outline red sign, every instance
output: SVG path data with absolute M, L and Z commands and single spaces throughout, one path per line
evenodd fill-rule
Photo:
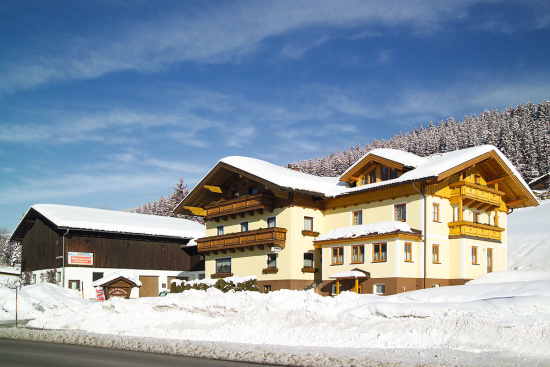
M 75 265 L 93 265 L 93 253 L 72 252 L 68 252 L 68 264 Z
M 96 289 L 96 300 L 99 301 L 105 301 L 104 290 L 102 289 Z

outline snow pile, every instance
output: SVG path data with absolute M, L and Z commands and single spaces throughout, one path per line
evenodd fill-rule
M 539 207 L 534 207 L 515 210 L 508 218 L 508 269 L 513 270 L 537 270 L 550 271 L 550 235 L 549 231 L 550 215 L 550 201 L 547 200 L 540 203 Z
M 18 292 L 17 297 L 17 310 L 19 319 L 30 319 L 43 317 L 46 310 L 54 310 L 53 314 L 76 311 L 87 304 L 89 301 L 83 300 L 81 294 L 77 291 L 60 287 L 60 286 L 48 283 L 40 283 L 21 288 Z M 0 321 L 15 319 L 16 296 L 16 290 L 6 287 L 0 286 Z
M 363 225 L 357 225 L 339 228 L 332 230 L 325 234 L 317 237 L 316 242 L 321 241 L 344 238 L 353 238 L 373 234 L 379 234 L 397 232 L 397 231 L 404 232 L 408 232 L 412 233 L 410 226 L 404 222 L 398 221 L 384 221 Z

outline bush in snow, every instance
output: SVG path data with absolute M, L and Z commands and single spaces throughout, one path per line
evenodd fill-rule
M 209 279 L 201 281 L 182 282 L 180 285 L 173 281 L 170 288 L 170 293 L 181 293 L 186 290 L 202 290 L 204 291 L 210 288 L 215 288 L 225 293 L 232 291 L 254 291 L 259 292 L 259 287 L 255 278 L 250 278 L 250 279 L 235 281 L 232 279 L 227 280 L 223 279 L 219 279 L 214 283 Z

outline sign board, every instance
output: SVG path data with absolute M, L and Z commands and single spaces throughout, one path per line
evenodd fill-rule
M 283 249 L 282 248 L 277 246 L 278 247 L 271 247 L 271 251 L 274 252 L 279 252 Z
M 105 300 L 104 291 L 103 289 L 96 289 L 96 300 L 99 301 L 103 301 Z
M 93 253 L 73 252 L 68 252 L 68 264 L 73 265 L 93 265 Z

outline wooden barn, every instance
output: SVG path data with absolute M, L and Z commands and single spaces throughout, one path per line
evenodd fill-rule
M 22 248 L 22 272 L 33 272 L 33 282 L 41 282 L 55 277 L 56 282 L 66 287 L 80 290 L 84 298 L 95 298 L 95 291 L 92 282 L 122 269 L 132 269 L 138 276 L 143 286 L 132 291 L 132 298 L 140 297 L 157 296 L 161 291 L 169 289 L 171 280 L 176 279 L 194 280 L 204 278 L 204 259 L 198 252 L 194 239 L 204 235 L 204 225 L 184 219 L 80 207 L 48 204 L 39 204 L 31 207 L 22 219 L 10 239 L 21 242 Z

